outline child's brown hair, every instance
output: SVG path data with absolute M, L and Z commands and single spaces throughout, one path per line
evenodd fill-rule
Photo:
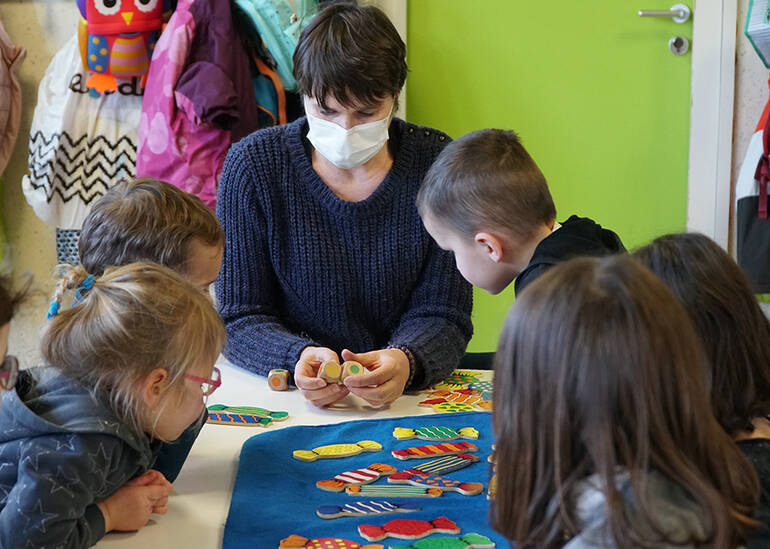
M 20 289 L 14 289 L 10 277 L 0 276 L 0 327 L 10 322 L 20 306 L 28 297 L 30 290 L 32 281 L 31 277 Z
M 555 220 L 556 212 L 545 178 L 514 132 L 500 129 L 483 129 L 466 134 L 446 146 L 428 171 L 417 196 L 417 205 L 421 216 L 429 215 L 451 227 L 460 234 L 471 237 L 479 231 L 494 228 L 506 229 L 514 238 L 529 239 L 540 225 L 549 225 Z
M 692 320 L 706 353 L 712 405 L 717 419 L 726 431 L 733 436 L 742 431 L 753 431 L 752 419 L 770 415 L 770 323 L 759 307 L 746 274 L 730 256 L 712 240 L 701 234 L 673 234 L 660 237 L 635 252 L 634 256 L 664 282 L 683 305 Z
M 224 242 L 223 231 L 215 215 L 200 199 L 168 183 L 150 178 L 139 178 L 121 182 L 114 186 L 97 201 L 84 221 L 78 243 L 80 260 L 88 273 L 99 275 L 108 267 L 122 265 L 138 261 L 154 261 L 182 273 L 186 272 L 190 240 L 198 238 L 208 245 L 218 245 Z
M 575 501 L 581 482 L 593 474 L 604 497 L 606 528 L 618 548 L 661 546 L 671 531 L 655 517 L 646 491 L 648 474 L 656 471 L 683 489 L 703 513 L 708 539 L 667 540 L 674 545 L 731 549 L 744 540 L 747 528 L 754 525 L 749 517 L 759 491 L 756 472 L 713 417 L 702 376 L 702 351 L 687 314 L 664 284 L 640 264 L 626 255 L 602 259 L 584 258 L 571 260 L 551 269 L 518 296 L 503 329 L 496 358 L 494 386 L 494 428 L 497 440 L 497 490 L 493 508 L 493 526 L 523 549 L 535 547 L 560 547 L 566 538 L 581 532 Z M 615 484 L 618 472 L 627 473 L 633 496 L 633 512 L 639 521 L 632 520 L 628 502 Z M 660 538 L 647 540 L 639 525 L 648 525 Z
M 92 390 L 94 395 L 107 403 L 119 419 L 139 433 L 147 430 L 142 397 L 137 387 L 155 368 L 163 368 L 169 373 L 168 395 L 181 390 L 184 382 L 184 374 L 204 361 L 214 364 L 225 338 L 223 322 L 206 297 L 176 272 L 157 264 L 147 262 L 109 268 L 101 277 L 97 277 L 75 304 L 52 317 L 44 334 L 41 345 L 43 358 L 49 363 Z M 53 301 L 59 303 L 63 290 L 77 288 L 84 292 L 82 284 L 88 276 L 81 266 L 60 265 L 57 269 L 60 280 Z

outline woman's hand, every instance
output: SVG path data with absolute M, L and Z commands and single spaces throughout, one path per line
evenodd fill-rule
M 165 514 L 167 507 L 159 504 L 167 499 L 171 491 L 170 482 L 167 486 L 158 484 L 142 485 L 131 484 L 131 481 L 97 504 L 103 515 L 105 523 L 105 532 L 114 531 L 135 531 L 147 524 L 152 513 Z M 157 507 L 158 511 L 154 511 Z
M 330 360 L 339 361 L 337 353 L 327 348 L 309 346 L 303 350 L 295 367 L 294 376 L 295 383 L 302 392 L 304 397 L 318 407 L 334 403 L 348 395 L 349 391 L 347 387 L 335 383 L 327 384 L 325 380 L 317 377 L 318 370 L 323 362 Z
M 410 373 L 409 360 L 405 352 L 399 349 L 391 348 L 357 354 L 345 349 L 342 353 L 343 360 L 354 360 L 362 364 L 368 371 L 364 373 L 347 377 L 344 381 L 345 386 L 354 394 L 362 398 L 374 406 L 380 406 L 394 401 L 403 393 Z

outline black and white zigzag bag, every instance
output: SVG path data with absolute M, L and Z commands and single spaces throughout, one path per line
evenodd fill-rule
M 73 37 L 54 57 L 39 86 L 38 97 L 30 132 L 29 157 L 29 173 L 23 178 L 22 186 L 27 201 L 42 220 L 63 232 L 78 231 L 92 204 L 112 186 L 123 179 L 133 177 L 135 173 L 137 137 L 141 113 L 142 90 L 137 79 L 123 81 L 117 91 L 98 95 L 87 88 L 85 84 L 87 77 L 82 65 L 77 39 Z

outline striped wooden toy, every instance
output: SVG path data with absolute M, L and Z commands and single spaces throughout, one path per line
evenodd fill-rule
M 289 415 L 289 413 L 285 411 L 271 411 L 260 407 L 242 406 L 231 406 L 220 404 L 216 404 L 208 406 L 208 411 L 213 412 L 226 412 L 238 414 L 259 416 L 260 417 L 268 417 L 275 421 L 283 421 L 287 419 Z
M 477 495 L 481 493 L 484 486 L 480 483 L 471 483 L 454 480 L 439 476 L 420 474 L 416 471 L 407 470 L 395 473 L 388 477 L 388 482 L 394 484 L 406 484 L 430 488 L 438 488 L 444 491 L 454 491 L 467 496 Z
M 375 484 L 369 485 L 348 485 L 345 490 L 346 494 L 353 496 L 370 497 L 438 497 L 442 495 L 442 490 L 435 488 L 430 488 L 411 486 L 400 486 Z
M 346 485 L 355 484 L 361 485 L 370 483 L 376 480 L 382 476 L 396 472 L 396 468 L 386 464 L 374 463 L 367 468 L 352 470 L 337 475 L 332 479 L 315 482 L 317 487 L 324 490 L 334 492 L 340 492 L 344 489 Z
M 462 438 L 471 439 L 478 439 L 479 435 L 478 430 L 472 427 L 468 427 L 457 429 L 439 426 L 428 426 L 424 427 L 418 427 L 414 429 L 396 427 L 393 432 L 393 436 L 399 440 L 409 440 L 414 438 L 437 442 L 454 440 Z
M 254 426 L 267 427 L 272 424 L 273 419 L 269 417 L 262 417 L 249 414 L 242 414 L 226 412 L 209 411 L 208 416 L 207 423 L 212 424 L 226 425 L 243 426 Z
M 417 459 L 469 452 L 477 452 L 479 448 L 470 442 L 462 441 L 460 442 L 449 442 L 408 448 L 401 450 L 392 450 L 393 457 L 403 460 L 412 459 Z
M 371 500 L 345 504 L 340 506 L 334 505 L 327 505 L 319 506 L 316 512 L 319 517 L 325 519 L 332 519 L 341 517 L 358 516 L 419 511 L 420 506 L 412 502 L 408 502 L 398 503 L 386 501 L 379 502 Z
M 410 468 L 408 470 L 416 473 L 441 474 L 453 472 L 479 461 L 478 457 L 474 455 L 461 453 L 459 454 L 446 456 L 425 462 Z

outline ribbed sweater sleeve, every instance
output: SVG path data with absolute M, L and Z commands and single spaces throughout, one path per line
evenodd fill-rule
M 280 318 L 276 301 L 280 296 L 280 289 L 269 258 L 267 237 L 268 227 L 257 194 L 257 178 L 258 170 L 243 141 L 232 147 L 226 159 L 218 189 L 217 212 L 225 234 L 223 265 L 215 286 L 220 313 L 226 325 L 227 337 L 224 354 L 233 363 L 264 376 L 273 368 L 293 368 L 300 353 L 307 346 L 316 344 L 310 339 L 293 333 L 284 326 Z
M 225 164 L 218 191 L 217 213 L 225 232 L 225 249 L 222 270 L 215 286 L 220 310 L 229 334 L 224 355 L 233 363 L 262 374 L 279 367 L 292 370 L 303 348 L 310 345 L 364 352 L 396 345 L 405 345 L 414 353 L 418 367 L 412 388 L 421 388 L 442 378 L 457 366 L 472 333 L 470 318 L 472 303 L 471 286 L 458 274 L 452 255 L 439 249 L 424 229 L 415 205 L 415 196 L 425 173 L 449 138 L 442 133 L 394 119 L 390 131 L 394 162 L 390 172 L 370 196 L 360 202 L 346 202 L 335 195 L 313 169 L 307 150 L 305 119 L 290 124 L 256 132 L 232 147 Z

